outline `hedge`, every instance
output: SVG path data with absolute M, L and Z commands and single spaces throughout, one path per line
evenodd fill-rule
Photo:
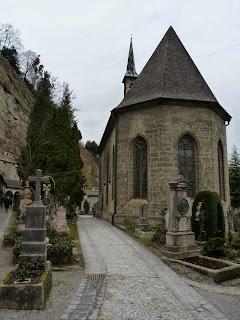
M 206 232 L 206 240 L 210 238 L 219 237 L 225 237 L 225 229 L 224 214 L 222 205 L 221 200 L 219 196 L 216 192 L 208 191 L 199 191 L 195 197 L 192 209 L 192 229 L 195 233 L 196 239 L 198 239 L 200 230 L 199 229 L 199 221 L 195 221 L 196 209 L 199 202 L 203 200 L 207 209 L 207 219 L 205 220 L 205 224 L 204 228 Z

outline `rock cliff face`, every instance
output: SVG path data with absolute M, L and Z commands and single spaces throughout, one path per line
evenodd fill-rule
M 84 163 L 83 172 L 84 175 L 86 180 L 85 185 L 88 187 L 98 187 L 99 185 L 99 160 L 93 153 L 81 146 L 80 147 L 80 151 L 81 157 Z
M 14 189 L 14 185 L 19 187 L 19 178 L 16 171 L 16 160 L 19 154 L 21 146 L 25 144 L 25 141 L 31 106 L 33 105 L 34 99 L 32 94 L 17 74 L 4 58 L 0 54 L 0 173 L 6 182 L 8 187 Z

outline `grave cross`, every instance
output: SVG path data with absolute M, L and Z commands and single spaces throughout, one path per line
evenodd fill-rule
M 40 201 L 41 199 L 41 183 L 49 183 L 49 178 L 47 177 L 42 177 L 42 171 L 41 169 L 37 169 L 36 172 L 36 177 L 28 177 L 28 181 L 33 182 L 37 183 L 36 184 L 35 188 L 34 201 Z

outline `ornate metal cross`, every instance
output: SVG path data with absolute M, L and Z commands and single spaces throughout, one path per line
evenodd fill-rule
M 28 177 L 28 181 L 33 182 L 37 183 L 36 184 L 35 186 L 34 201 L 40 201 L 41 199 L 41 183 L 49 183 L 49 178 L 47 177 L 42 177 L 42 171 L 41 169 L 37 169 L 36 172 L 36 177 Z

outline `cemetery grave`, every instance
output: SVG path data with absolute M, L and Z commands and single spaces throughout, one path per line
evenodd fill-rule
M 33 203 L 27 208 L 26 223 L 23 235 L 23 241 L 20 248 L 19 264 L 7 275 L 0 287 L 0 308 L 19 309 L 43 309 L 47 298 L 51 290 L 52 282 L 52 278 L 51 263 L 47 259 L 46 229 L 45 226 L 46 208 L 40 200 L 41 186 L 41 182 L 47 182 L 48 179 L 42 177 L 42 172 L 39 168 L 36 172 L 36 177 L 29 177 L 29 181 L 33 181 L 36 183 Z

